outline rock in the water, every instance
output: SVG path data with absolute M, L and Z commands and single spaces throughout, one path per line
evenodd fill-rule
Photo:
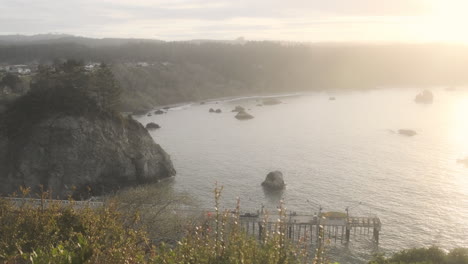
M 411 136 L 409 137 L 414 136 L 418 134 L 413 130 L 407 129 L 399 129 L 398 132 L 400 135 Z
M 433 96 L 432 92 L 428 90 L 424 90 L 423 92 L 417 95 L 416 94 L 415 101 L 416 103 L 420 103 L 429 104 L 433 102 Z
M 264 105 L 260 104 L 257 104 L 258 107 L 262 107 Z
M 223 111 L 220 109 L 218 109 L 214 112 L 217 113 L 221 113 Z
M 148 117 L 153 115 L 150 113 L 147 114 Z
M 209 111 L 211 113 L 215 113 L 215 110 L 212 108 L 210 108 Z
M 232 110 L 232 112 L 238 112 L 245 111 L 245 108 L 241 106 L 236 106 L 235 109 Z
M 18 133 L 13 126 L 7 125 L 0 130 L 0 194 L 10 194 L 18 190 L 19 186 L 31 187 L 33 192 L 38 192 L 40 184 L 47 190 L 52 190 L 52 196 L 66 198 L 69 194 L 78 199 L 83 198 L 90 194 L 97 195 L 117 190 L 122 187 L 151 182 L 175 175 L 175 171 L 169 156 L 159 145 L 155 143 L 144 126 L 134 120 L 110 114 L 76 115 L 63 114 L 50 114 L 36 119 L 31 123 L 20 123 L 21 127 L 27 124 L 27 129 Z M 87 192 L 90 187 L 91 193 Z
M 239 120 L 246 120 L 254 118 L 254 117 L 245 111 L 241 111 L 236 114 L 235 118 Z
M 158 115 L 166 113 L 162 110 L 160 109 L 157 110 L 153 113 L 157 115 Z
M 200 105 L 204 105 L 206 103 L 202 101 L 201 103 L 200 101 Z
M 329 100 L 333 101 L 337 99 L 334 97 L 329 97 Z
M 146 129 L 159 129 L 160 127 L 161 126 L 155 123 L 151 122 L 152 123 L 148 123 L 146 126 Z
M 279 99 L 274 98 L 270 98 L 268 99 L 264 99 L 263 101 L 263 105 L 272 105 L 281 104 L 281 101 L 277 100 Z
M 282 172 L 278 171 L 275 171 L 268 173 L 264 182 L 262 182 L 262 186 L 263 186 L 270 189 L 280 190 L 285 188 L 285 185 Z

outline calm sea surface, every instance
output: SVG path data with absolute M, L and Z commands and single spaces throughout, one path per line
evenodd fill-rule
M 344 263 L 363 263 L 376 251 L 389 252 L 405 248 L 436 245 L 446 248 L 468 247 L 468 168 L 456 161 L 468 157 L 468 90 L 447 91 L 443 89 L 434 89 L 434 104 L 418 105 L 413 100 L 419 89 L 384 89 L 372 91 L 327 94 L 315 93 L 280 98 L 283 104 L 259 107 L 258 98 L 246 98 L 234 101 L 211 102 L 201 105 L 197 103 L 170 109 L 167 114 L 137 117 L 141 123 L 155 122 L 161 125 L 161 129 L 150 132 L 153 137 L 171 156 L 177 171 L 173 184 L 175 189 L 189 192 L 200 201 L 202 207 L 213 207 L 213 189 L 216 182 L 224 187 L 222 204 L 227 207 L 235 205 L 236 197 L 240 197 L 242 208 L 256 210 L 263 204 L 274 209 L 281 197 L 265 194 L 260 185 L 269 171 L 279 170 L 283 172 L 287 186 L 282 196 L 288 209 L 308 213 L 317 212 L 320 204 L 326 211 L 343 211 L 349 206 L 351 215 L 361 216 L 378 215 L 383 223 L 378 249 L 367 237 L 354 239 L 348 249 L 338 243 L 329 245 L 329 253 Z M 239 122 L 231 111 L 236 105 L 243 105 L 256 118 Z M 415 130 L 418 134 L 412 138 L 394 132 L 402 128 Z M 207 113 L 209 108 L 222 109 L 222 114 Z M 336 101 L 330 101 L 328 96 L 336 96 Z

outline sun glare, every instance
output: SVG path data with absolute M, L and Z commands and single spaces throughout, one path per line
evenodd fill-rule
M 451 120 L 452 126 L 452 132 L 451 134 L 456 144 L 460 146 L 460 148 L 464 149 L 468 149 L 468 141 L 466 137 L 468 134 L 468 124 L 466 121 L 466 116 L 468 116 L 468 96 L 464 96 L 455 102 L 452 108 L 452 115 L 453 119 Z
M 433 40 L 445 42 L 468 43 L 468 36 L 465 32 L 468 25 L 468 18 L 465 13 L 468 9 L 468 1 L 460 0 L 451 0 L 447 1 L 441 0 L 431 0 L 429 8 L 429 14 L 427 18 L 423 18 L 423 38 L 427 38 L 429 40 Z

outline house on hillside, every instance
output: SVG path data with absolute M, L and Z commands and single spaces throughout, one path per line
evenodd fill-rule
M 29 65 L 25 65 L 19 64 L 21 65 L 10 65 L 5 67 L 6 72 L 8 73 L 22 75 L 26 75 L 31 74 L 32 71 L 31 70 L 28 66 Z
M 151 65 L 147 62 L 139 62 L 135 65 L 138 67 L 147 67 Z
M 101 63 L 93 62 L 89 62 L 91 63 L 86 64 L 84 67 L 86 71 L 91 72 L 95 70 L 101 66 Z

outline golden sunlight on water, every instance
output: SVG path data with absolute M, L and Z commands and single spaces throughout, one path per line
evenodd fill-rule
M 468 113 L 468 95 L 453 101 L 453 105 L 450 109 L 450 114 L 452 117 L 451 123 L 452 127 L 452 135 L 456 143 L 461 145 L 464 149 L 468 149 L 468 119 L 467 121 Z
M 468 159 L 468 119 L 467 121 L 468 113 L 468 94 L 462 97 L 458 97 L 455 101 L 454 99 L 453 105 L 450 109 L 450 116 L 452 117 L 450 121 L 451 127 L 450 135 L 452 142 L 459 151 L 461 156 L 457 159 Z M 458 182 L 459 187 L 464 194 L 468 196 L 468 176 L 464 173 L 459 173 L 456 178 Z
M 137 119 L 144 124 L 152 121 L 162 125 L 163 129 L 152 132 L 152 136 L 170 153 L 178 172 L 174 185 L 176 189 L 193 193 L 206 208 L 212 204 L 212 188 L 214 181 L 224 185 L 223 202 L 228 206 L 235 206 L 236 197 L 242 197 L 242 206 L 254 212 L 261 204 L 274 209 L 281 197 L 290 209 L 310 213 L 316 212 L 319 204 L 327 210 L 341 211 L 348 206 L 354 206 L 352 213 L 358 215 L 377 214 L 384 223 L 379 248 L 385 252 L 418 246 L 438 245 L 447 248 L 467 246 L 468 192 L 468 167 L 456 160 L 468 158 L 468 90 L 459 89 L 452 91 L 441 88 L 433 88 L 434 104 L 415 104 L 414 99 L 421 88 L 407 89 L 387 89 L 365 92 L 335 93 L 336 100 L 329 100 L 329 95 L 320 93 L 281 98 L 282 104 L 259 107 L 255 98 L 215 103 L 189 105 L 172 109 L 165 115 L 142 116 Z M 280 169 L 285 176 L 288 186 L 280 198 L 263 192 L 260 184 L 267 172 Z M 349 252 L 343 255 L 343 263 L 364 263 L 371 253 L 366 247 L 354 244 Z M 245 106 L 256 118 L 244 122 L 235 119 L 231 111 L 237 105 Z M 411 137 L 402 135 L 395 131 L 403 128 L 413 129 L 417 134 Z M 210 115 L 207 110 L 212 106 L 223 110 L 219 115 Z

